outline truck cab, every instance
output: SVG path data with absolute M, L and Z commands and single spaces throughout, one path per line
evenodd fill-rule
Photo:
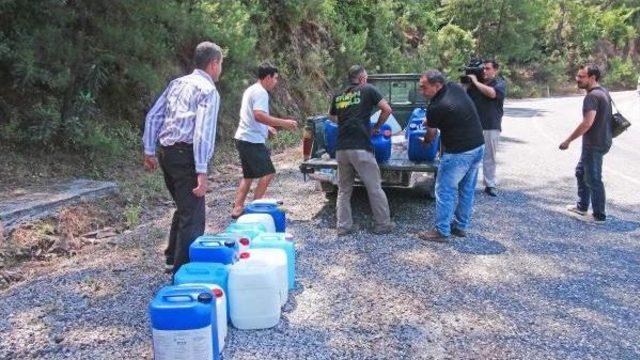
M 378 88 L 393 110 L 393 115 L 401 130 L 392 137 L 392 147 L 391 158 L 387 161 L 379 164 L 383 187 L 407 187 L 416 188 L 429 198 L 434 198 L 435 179 L 439 157 L 431 161 L 415 162 L 408 159 L 405 141 L 403 149 L 404 134 L 410 117 L 414 109 L 426 106 L 427 102 L 419 90 L 418 85 L 420 74 L 369 74 L 368 82 Z M 319 182 L 321 188 L 328 196 L 332 196 L 337 190 L 337 163 L 335 159 L 330 157 L 327 148 L 325 133 L 325 122 L 330 121 L 328 115 L 323 114 L 310 117 L 306 119 L 303 141 L 303 149 L 304 159 L 300 167 L 305 179 L 310 178 Z M 374 109 L 373 114 L 379 109 Z

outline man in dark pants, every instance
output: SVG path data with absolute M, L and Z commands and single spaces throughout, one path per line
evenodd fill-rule
M 220 98 L 214 82 L 218 81 L 222 68 L 223 56 L 219 46 L 210 42 L 203 42 L 196 47 L 194 56 L 195 70 L 190 74 L 173 80 L 158 99 L 147 115 L 143 140 L 144 144 L 144 167 L 149 171 L 156 170 L 158 163 L 156 156 L 156 144 L 160 142 L 159 158 L 166 185 L 177 207 L 173 217 L 169 238 L 169 243 L 165 252 L 166 264 L 172 267 L 173 273 L 177 272 L 181 265 L 188 262 L 188 250 L 192 242 L 204 233 L 205 225 L 205 194 L 207 190 L 207 167 L 214 151 L 216 127 Z
M 466 91 L 475 104 L 482 126 L 485 145 L 485 149 L 483 161 L 483 175 L 486 194 L 493 197 L 497 196 L 495 190 L 497 182 L 496 175 L 496 158 L 501 130 L 501 123 L 503 115 L 503 106 L 506 90 L 505 81 L 496 77 L 500 65 L 494 60 L 486 60 L 484 63 L 484 78 L 482 82 L 473 74 L 467 75 L 471 79 L 471 83 Z
M 337 225 L 337 234 L 341 236 L 346 235 L 354 231 L 350 201 L 356 176 L 358 176 L 366 188 L 375 224 L 372 231 L 377 234 L 384 234 L 389 233 L 397 226 L 390 219 L 390 213 L 388 200 L 381 186 L 381 177 L 379 168 L 374 155 L 371 140 L 371 133 L 378 133 L 380 128 L 393 111 L 378 89 L 372 85 L 367 83 L 368 77 L 366 70 L 361 65 L 354 65 L 349 70 L 349 85 L 333 98 L 330 107 L 330 115 L 333 121 L 337 121 L 338 127 L 336 158 L 338 165 L 338 196 L 336 205 Z M 370 121 L 370 114 L 374 108 L 379 108 L 381 113 L 376 124 L 372 127 Z
M 607 90 L 599 85 L 601 74 L 600 69 L 595 65 L 585 65 L 580 67 L 576 77 L 577 86 L 588 91 L 584 99 L 582 108 L 583 120 L 568 138 L 559 146 L 561 150 L 566 150 L 574 139 L 582 136 L 582 147 L 581 156 L 576 169 L 576 174 L 579 200 L 577 204 L 567 206 L 567 210 L 572 214 L 583 220 L 591 220 L 598 224 L 606 222 L 605 203 L 605 189 L 602 180 L 602 164 L 604 155 L 608 152 L 612 144 L 611 120 L 612 114 L 610 95 Z M 590 203 L 593 211 L 593 216 L 588 216 L 588 210 Z
M 480 164 L 483 158 L 484 146 L 484 140 L 479 117 L 472 101 L 460 85 L 450 82 L 446 82 L 442 74 L 436 70 L 429 70 L 423 74 L 420 80 L 420 88 L 424 96 L 431 100 L 427 109 L 427 134 L 424 141 L 428 143 L 432 141 L 436 134 L 436 128 L 441 130 L 442 151 L 436 179 L 436 210 L 435 229 L 428 231 L 421 232 L 417 235 L 423 240 L 441 242 L 447 242 L 450 235 L 464 237 L 471 220 L 474 198 L 474 192 Z

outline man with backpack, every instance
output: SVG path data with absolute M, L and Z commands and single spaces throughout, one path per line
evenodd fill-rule
M 578 200 L 576 204 L 567 206 L 567 211 L 581 219 L 602 223 L 606 222 L 605 203 L 605 189 L 602 180 L 602 169 L 603 157 L 609 150 L 612 144 L 611 118 L 612 116 L 611 99 L 607 90 L 598 84 L 602 73 L 597 65 L 588 64 L 580 67 L 576 77 L 577 87 L 587 91 L 582 108 L 583 120 L 567 139 L 558 146 L 562 150 L 567 150 L 571 142 L 579 137 L 582 137 L 582 149 L 580 159 L 576 167 L 575 175 L 577 179 L 578 193 Z M 592 216 L 587 215 L 590 203 L 593 211 Z

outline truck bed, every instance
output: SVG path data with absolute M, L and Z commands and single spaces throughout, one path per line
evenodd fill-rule
M 437 170 L 438 162 L 437 160 L 430 162 L 421 162 L 419 163 L 411 161 L 406 157 L 406 153 L 399 152 L 392 152 L 391 157 L 386 163 L 379 164 L 379 168 L 382 170 L 396 170 L 416 172 L 421 172 L 432 173 Z M 337 163 L 336 159 L 326 158 L 312 158 L 303 162 L 302 165 L 309 168 L 318 169 L 326 168 L 337 169 Z
M 392 171 L 396 170 L 403 171 L 432 173 L 437 170 L 438 162 L 437 158 L 431 162 L 413 162 L 408 159 L 406 147 L 401 144 L 402 143 L 401 139 L 405 136 L 402 134 L 394 136 L 394 139 L 390 158 L 387 162 L 378 164 L 381 170 L 388 170 Z M 325 168 L 337 169 L 337 160 L 329 158 L 328 154 L 325 153 L 320 157 L 311 158 L 303 162 L 301 166 L 314 169 L 327 169 Z

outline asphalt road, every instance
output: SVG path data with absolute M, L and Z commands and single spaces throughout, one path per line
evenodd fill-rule
M 295 236 L 298 253 L 297 274 L 298 288 L 291 294 L 278 327 L 260 331 L 230 331 L 225 353 L 226 360 L 252 359 L 640 359 L 640 150 L 636 144 L 640 143 L 640 100 L 635 92 L 614 93 L 615 100 L 634 125 L 616 140 L 603 162 L 609 220 L 603 225 L 589 224 L 567 216 L 563 208 L 576 200 L 574 168 L 579 156 L 579 140 L 564 152 L 557 147 L 580 122 L 582 96 L 511 101 L 506 104 L 498 171 L 500 181 L 497 199 L 483 195 L 478 183 L 474 217 L 468 237 L 445 244 L 423 243 L 414 234 L 433 225 L 434 203 L 410 190 L 389 190 L 390 208 L 398 228 L 392 235 L 374 235 L 369 231 L 371 216 L 364 191 L 355 192 L 353 201 L 354 219 L 360 230 L 350 237 L 338 238 L 335 234 L 335 202 L 325 199 L 312 182 L 303 182 L 298 170 L 299 148 L 277 156 L 278 175 L 269 193 L 284 200 L 288 211 L 288 230 Z M 151 359 L 151 338 L 147 313 L 148 300 L 169 278 L 162 273 L 162 254 L 171 213 L 168 208 L 165 217 L 105 245 L 53 263 L 25 266 L 25 279 L 0 292 L 0 359 Z M 226 226 L 236 180 L 221 180 L 208 198 L 208 231 L 217 231 Z

